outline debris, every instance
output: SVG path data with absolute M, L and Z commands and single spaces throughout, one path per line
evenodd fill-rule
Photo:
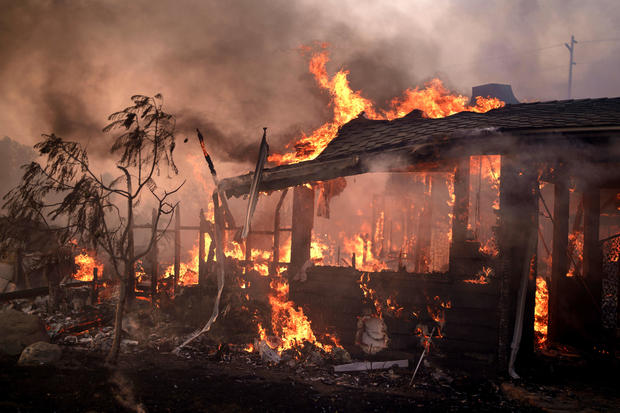
M 249 197 L 245 220 L 241 236 L 242 239 L 246 239 L 249 233 L 252 217 L 254 213 L 258 199 L 259 193 L 259 187 L 263 171 L 264 165 L 267 159 L 269 151 L 269 147 L 266 141 L 266 126 L 263 129 L 263 136 L 260 145 L 258 158 L 249 193 Z
M 352 362 L 352 359 L 348 351 L 341 347 L 334 347 L 331 353 L 331 356 L 334 362 L 341 364 L 350 363 Z
M 358 362 L 334 366 L 334 372 L 338 373 L 339 372 L 362 371 L 384 369 L 389 369 L 395 367 L 399 367 L 404 368 L 408 367 L 408 360 L 383 361 L 372 362 L 370 361 Z
M 62 353 L 60 346 L 42 341 L 39 341 L 30 345 L 23 350 L 18 361 L 18 364 L 24 366 L 28 366 L 51 365 L 60 360 Z

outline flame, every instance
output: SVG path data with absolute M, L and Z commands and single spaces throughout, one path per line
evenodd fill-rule
M 464 282 L 474 284 L 488 284 L 489 280 L 493 273 L 493 269 L 489 267 L 483 267 L 476 275 L 477 278 L 472 279 L 464 280 Z
M 75 256 L 74 262 L 78 268 L 77 269 L 73 276 L 76 280 L 83 281 L 93 281 L 93 272 L 96 267 L 98 270 L 98 276 L 101 277 L 103 270 L 104 266 L 95 258 L 94 253 L 90 252 L 86 250 L 82 250 L 80 254 Z
M 200 259 L 199 256 L 199 247 L 197 242 L 189 252 L 190 257 L 190 261 L 180 263 L 179 271 L 178 284 L 184 286 L 198 284 L 199 264 Z M 205 243 L 205 256 L 202 258 L 205 263 L 207 261 L 208 247 L 211 243 L 211 239 L 208 233 L 204 233 Z M 174 263 L 165 270 L 163 278 L 167 278 L 172 277 L 174 273 Z
M 386 264 L 374 256 L 371 246 L 370 237 L 367 235 L 359 233 L 351 237 L 347 237 L 342 234 L 343 239 L 344 253 L 353 259 L 353 253 L 356 261 L 355 265 L 356 269 L 363 271 L 368 271 L 377 272 L 387 268 Z
M 573 245 L 573 257 L 574 261 L 572 260 L 569 261 L 569 269 L 566 275 L 568 277 L 573 277 L 577 270 L 576 266 L 579 267 L 583 261 L 584 235 L 582 231 L 576 230 L 569 234 L 569 245 Z
M 547 284 L 544 278 L 540 277 L 537 277 L 536 282 L 535 307 L 535 319 L 534 324 L 536 343 L 536 348 L 544 348 L 547 342 L 548 322 L 548 291 Z
M 316 337 L 311 327 L 311 323 L 301 307 L 295 308 L 294 303 L 288 300 L 289 286 L 288 282 L 283 278 L 278 278 L 273 280 L 270 284 L 272 291 L 269 297 L 269 301 L 271 308 L 272 330 L 279 340 L 278 345 L 273 345 L 267 338 L 266 331 L 259 322 L 258 327 L 258 332 L 261 340 L 266 340 L 269 345 L 280 353 L 288 349 L 295 348 L 307 341 L 329 353 L 335 346 L 339 347 L 338 341 L 332 336 L 326 336 L 333 344 L 321 343 Z
M 402 117 L 415 109 L 422 110 L 428 118 L 436 118 L 448 116 L 463 111 L 473 111 L 481 113 L 504 106 L 504 102 L 494 98 L 486 98 L 478 97 L 475 106 L 468 106 L 468 97 L 450 93 L 439 79 L 434 79 L 426 83 L 424 88 L 407 89 L 401 96 L 391 100 L 387 110 L 379 110 L 375 109 L 373 102 L 362 96 L 361 91 L 352 91 L 347 77 L 349 72 L 345 70 L 338 71 L 331 79 L 327 72 L 326 65 L 329 60 L 328 53 L 325 49 L 326 45 L 322 45 L 321 50 L 312 52 L 309 64 L 309 70 L 314 76 L 318 86 L 329 93 L 333 110 L 332 120 L 325 123 L 309 135 L 303 134 L 301 138 L 292 145 L 296 151 L 283 154 L 273 154 L 269 157 L 269 161 L 279 165 L 299 162 L 316 158 L 337 134 L 339 128 L 356 117 L 363 111 L 369 119 L 386 119 L 390 120 Z M 309 47 L 304 49 L 309 52 Z
M 375 311 L 378 317 L 382 320 L 384 311 L 393 317 L 400 318 L 405 308 L 398 304 L 395 298 L 390 295 L 384 300 L 380 297 L 374 289 L 370 287 L 371 276 L 370 273 L 363 272 L 360 277 L 358 283 L 365 299 L 372 302 L 375 308 Z

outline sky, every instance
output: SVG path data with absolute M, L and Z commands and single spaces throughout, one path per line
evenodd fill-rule
M 317 87 L 307 68 L 308 59 L 299 47 L 327 41 L 331 59 L 327 71 L 348 70 L 352 87 L 380 105 L 405 90 L 438 76 L 453 91 L 469 96 L 472 86 L 494 82 L 511 84 L 517 98 L 523 101 L 566 99 L 567 95 L 568 51 L 564 45 L 573 34 L 576 38 L 573 94 L 575 98 L 620 96 L 620 4 L 617 0 L 553 1 L 419 0 L 379 2 L 366 0 L 174 1 L 138 0 L 0 0 L 0 138 L 6 136 L 25 145 L 33 145 L 43 133 L 53 133 L 86 144 L 92 157 L 106 160 L 111 136 L 101 132 L 109 114 L 130 105 L 130 95 L 163 93 L 166 111 L 177 115 L 178 138 L 190 137 L 190 142 L 179 146 L 180 168 L 199 151 L 193 131 L 201 127 L 217 165 L 228 175 L 252 170 L 263 126 L 269 127 L 268 136 L 272 151 L 277 151 L 304 132 L 310 132 L 331 118 L 328 96 Z

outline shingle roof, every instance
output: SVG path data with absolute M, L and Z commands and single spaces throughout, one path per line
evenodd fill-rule
M 312 181 L 332 179 L 336 177 L 368 172 L 373 158 L 398 153 L 409 153 L 407 162 L 436 161 L 450 156 L 461 155 L 464 148 L 477 146 L 478 150 L 492 151 L 500 147 L 497 153 L 504 153 L 515 142 L 505 140 L 512 137 L 543 133 L 553 137 L 559 133 L 568 136 L 576 135 L 589 136 L 595 131 L 607 133 L 612 131 L 614 138 L 620 138 L 620 98 L 602 98 L 513 104 L 484 113 L 464 112 L 438 119 L 425 118 L 420 111 L 414 111 L 402 118 L 393 120 L 370 120 L 361 116 L 342 126 L 337 135 L 316 159 L 292 165 L 286 165 L 265 169 L 260 190 L 275 190 Z M 238 196 L 248 192 L 251 179 L 251 174 L 221 180 L 221 187 L 231 196 Z M 605 153 L 614 160 L 620 155 L 615 144 L 612 150 Z M 560 141 L 554 150 L 564 151 L 566 141 Z M 540 143 L 544 139 L 534 139 Z
M 340 130 L 337 136 L 317 158 L 324 160 L 401 147 L 414 146 L 428 140 L 430 136 L 446 135 L 469 130 L 495 129 L 500 132 L 537 130 L 542 129 L 572 128 L 620 126 L 620 98 L 602 98 L 600 99 L 589 99 L 516 104 L 507 106 L 484 113 L 462 112 L 445 118 L 431 119 L 422 117 L 420 113 L 415 111 L 405 117 L 389 121 L 370 120 L 360 117 L 344 125 Z

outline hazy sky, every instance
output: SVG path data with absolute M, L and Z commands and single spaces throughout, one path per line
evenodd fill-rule
M 187 1 L 122 0 L 104 1 L 0 0 L 0 134 L 30 145 L 43 133 L 55 132 L 64 137 L 88 142 L 91 153 L 105 154 L 111 137 L 101 134 L 107 115 L 128 105 L 130 95 L 163 93 L 168 111 L 177 115 L 180 135 L 194 137 L 192 130 L 201 126 L 218 162 L 243 161 L 245 170 L 253 160 L 263 126 L 269 126 L 271 147 L 275 150 L 303 130 L 308 132 L 330 118 L 326 95 L 317 88 L 307 69 L 307 61 L 298 48 L 316 41 L 329 42 L 332 61 L 327 68 L 332 72 L 342 68 L 349 70 L 353 87 L 380 103 L 437 75 L 452 89 L 468 96 L 473 85 L 492 82 L 511 83 L 516 96 L 522 100 L 566 99 L 568 52 L 563 45 L 573 33 L 578 41 L 575 54 L 574 97 L 620 96 L 620 0 L 573 1 L 569 0 L 531 1 L 446 0 L 372 1 L 365 0 Z M 197 150 L 194 140 L 181 147 L 181 154 Z

